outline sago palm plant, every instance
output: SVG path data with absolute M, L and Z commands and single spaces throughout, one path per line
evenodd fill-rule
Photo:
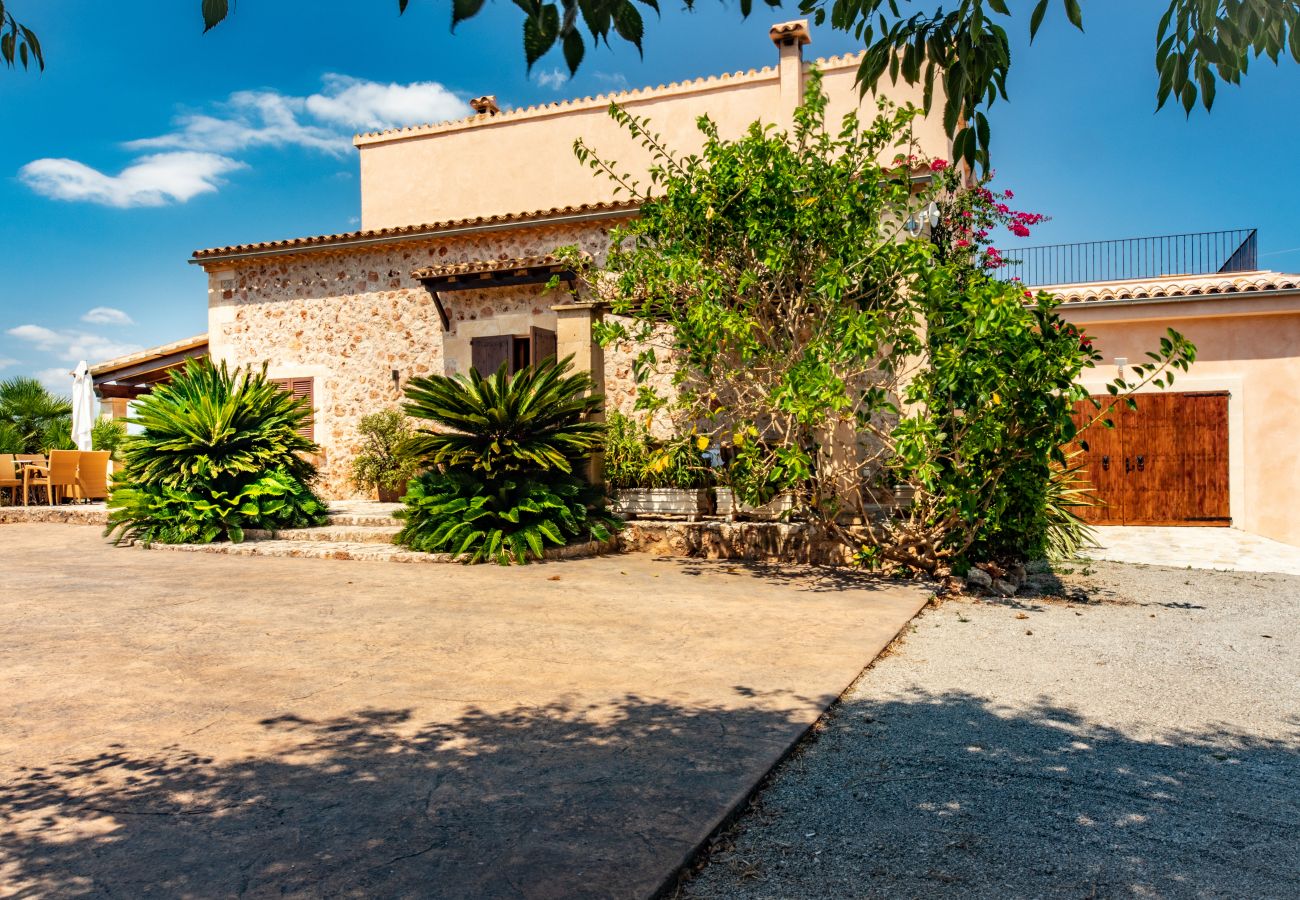
M 551 358 L 511 376 L 504 365 L 486 379 L 474 370 L 468 376 L 412 378 L 407 386 L 405 410 L 411 417 L 432 422 L 442 430 L 423 428 L 414 440 L 414 450 L 432 464 L 494 476 L 511 472 L 554 469 L 571 473 L 573 460 L 587 457 L 603 441 L 603 425 L 584 417 L 602 407 L 602 397 L 591 393 L 593 386 L 587 373 L 570 373 L 572 356 L 558 362 Z
M 399 516 L 407 521 L 396 542 L 420 551 L 449 553 L 470 563 L 489 559 L 505 565 L 543 557 L 545 544 L 562 545 L 577 540 L 606 540 L 622 524 L 604 509 L 602 493 L 577 475 L 578 466 L 602 443 L 603 427 L 588 416 L 601 407 L 602 398 L 591 394 L 592 382 L 586 374 L 569 372 L 571 360 L 559 361 L 549 360 L 511 376 L 503 367 L 487 379 L 478 375 L 412 379 L 407 389 L 406 414 L 432 424 L 419 430 L 412 444 L 431 469 L 412 483 Z
M 264 371 L 229 370 L 223 361 L 218 367 L 207 360 L 192 360 L 167 383 L 137 401 L 134 421 L 142 430 L 126 444 L 126 471 L 134 482 L 179 487 L 199 479 L 221 487 L 232 481 L 248 482 L 266 472 L 282 468 L 301 481 L 308 482 L 316 476 L 315 468 L 302 456 L 318 448 L 299 432 L 311 413 L 305 404 L 268 381 Z
M 231 370 L 204 360 L 192 360 L 168 382 L 137 401 L 134 422 L 142 431 L 124 441 L 124 470 L 114 479 L 107 533 L 119 541 L 179 543 L 206 542 L 224 538 L 240 542 L 245 528 L 275 529 L 322 524 L 326 507 L 309 486 L 317 471 L 304 456 L 317 447 L 299 433 L 311 410 L 267 380 L 264 371 Z

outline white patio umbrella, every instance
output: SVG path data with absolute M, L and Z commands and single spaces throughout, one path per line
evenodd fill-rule
M 92 378 L 86 360 L 81 360 L 74 373 L 74 383 L 72 395 L 72 437 L 79 450 L 88 451 L 92 449 L 92 431 L 96 416 L 95 407 L 96 403 Z

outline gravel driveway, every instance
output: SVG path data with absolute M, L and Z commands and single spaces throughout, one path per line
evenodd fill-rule
M 818 736 L 787 762 L 751 808 L 719 841 L 709 862 L 679 893 L 690 898 L 929 897 L 1297 897 L 1300 888 L 1300 578 L 1093 563 L 1088 569 L 1040 579 L 1045 597 L 1007 602 L 952 600 L 919 616 L 902 642 L 861 679 Z

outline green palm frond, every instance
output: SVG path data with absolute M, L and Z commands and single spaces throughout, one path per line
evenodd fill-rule
M 1067 454 L 1065 466 L 1053 466 L 1047 489 L 1045 509 L 1046 525 L 1044 537 L 1048 559 L 1065 560 L 1075 557 L 1080 550 L 1096 545 L 1096 534 L 1093 528 L 1083 521 L 1075 511 L 1081 508 L 1097 507 L 1102 505 L 1089 480 L 1083 474 L 1086 464 L 1074 461 L 1083 451 L 1077 450 Z
M 304 456 L 318 448 L 298 432 L 311 412 L 303 400 L 297 400 L 267 380 L 264 371 L 231 370 L 205 360 L 193 360 L 139 401 L 133 421 L 142 430 L 123 443 L 125 467 L 113 481 L 107 532 L 117 542 L 205 543 L 220 539 L 242 541 L 245 528 L 276 529 L 315 526 L 324 522 L 325 506 L 309 486 L 317 470 Z
M 298 432 L 311 413 L 304 400 L 295 399 L 265 378 L 265 371 L 229 370 L 223 361 L 218 367 L 207 360 L 192 360 L 167 383 L 138 400 L 133 421 L 142 431 L 127 442 L 125 454 L 126 466 L 130 479 L 147 484 L 179 485 L 197 477 L 219 483 L 284 467 L 302 481 L 314 479 L 316 469 L 300 455 L 317 451 L 317 446 Z
M 587 373 L 570 373 L 572 356 L 560 362 L 550 359 L 510 376 L 504 366 L 486 379 L 474 370 L 467 376 L 414 378 L 408 383 L 405 410 L 410 417 L 434 423 L 439 429 L 421 428 L 412 446 L 429 464 L 480 472 L 486 475 L 533 470 L 573 471 L 573 462 L 589 455 L 602 442 L 602 425 L 586 417 L 601 408 L 603 398 L 592 393 L 593 385 Z

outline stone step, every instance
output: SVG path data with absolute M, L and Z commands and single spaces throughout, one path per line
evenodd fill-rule
M 400 524 L 394 524 L 375 526 L 357 526 L 337 524 L 309 528 L 278 530 L 246 529 L 245 536 L 246 541 L 319 542 L 357 544 L 392 544 L 394 536 L 400 531 Z
M 328 515 L 329 524 L 333 526 L 354 527 L 376 527 L 395 526 L 400 528 L 402 522 L 388 514 L 372 514 L 330 511 Z
M 432 554 L 406 550 L 389 544 L 337 541 L 309 541 L 262 539 L 235 544 L 228 542 L 216 542 L 209 544 L 175 545 L 154 544 L 150 549 L 241 556 L 349 560 L 408 563 L 448 563 L 453 561 L 448 554 Z M 594 542 L 547 549 L 545 556 L 546 560 L 568 559 L 605 554 L 617 551 L 616 541 L 602 543 Z

